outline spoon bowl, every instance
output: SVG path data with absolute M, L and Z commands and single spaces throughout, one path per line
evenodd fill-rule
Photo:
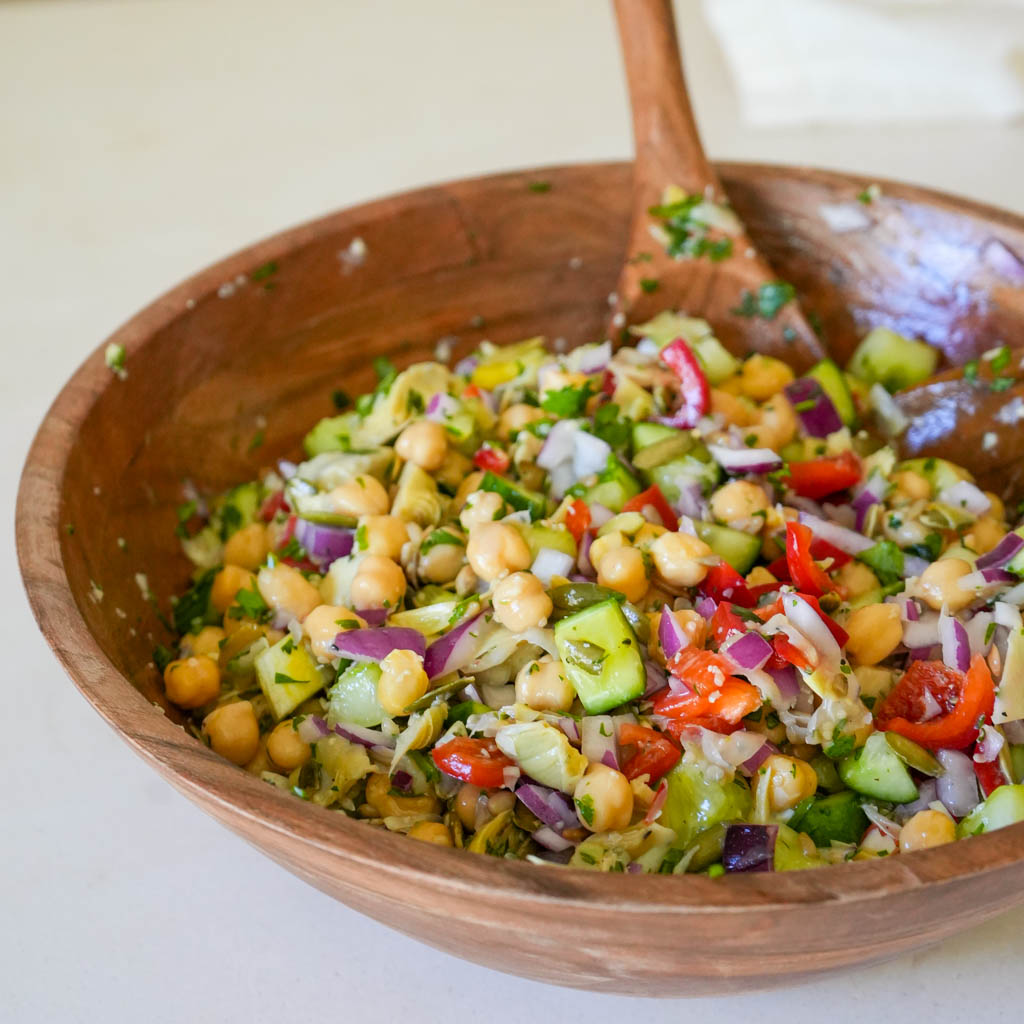
M 152 664 L 153 645 L 170 640 L 158 617 L 190 571 L 173 535 L 184 483 L 208 494 L 298 453 L 300 438 L 341 389 L 353 395 L 373 386 L 372 357 L 387 356 L 401 367 L 425 358 L 462 358 L 484 338 L 506 343 L 540 333 L 563 347 L 601 338 L 629 229 L 630 166 L 607 164 L 538 169 L 455 182 L 348 209 L 273 237 L 208 268 L 155 301 L 108 339 L 126 348 L 124 380 L 106 366 L 102 345 L 76 371 L 46 416 L 27 459 L 18 496 L 16 544 L 27 591 L 42 631 L 83 695 L 138 754 L 195 803 L 293 873 L 359 911 L 455 955 L 528 978 L 603 991 L 666 996 L 770 987 L 853 964 L 875 962 L 933 942 L 1007 909 L 1024 895 L 1024 824 L 921 853 L 807 872 L 726 878 L 608 875 L 505 861 L 418 843 L 302 802 L 225 762 L 181 728 Z M 717 170 L 751 237 L 820 325 L 826 345 L 843 361 L 866 329 L 879 323 L 929 339 L 954 363 L 977 356 L 997 338 L 1024 338 L 1020 296 L 1024 219 L 936 193 L 887 183 L 870 206 L 857 200 L 870 182 L 851 176 L 793 168 L 727 164 Z M 940 436 L 943 453 L 973 466 L 975 411 Z M 1019 427 L 994 420 L 986 426 L 1008 444 Z M 331 938 L 343 954 L 345 934 Z

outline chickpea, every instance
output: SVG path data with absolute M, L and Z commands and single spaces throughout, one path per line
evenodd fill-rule
M 493 492 L 485 491 L 475 491 L 468 495 L 459 517 L 461 525 L 467 530 L 472 530 L 476 525 L 493 522 L 504 514 L 505 504 L 501 496 Z
M 220 671 L 217 661 L 205 655 L 199 655 L 170 662 L 164 670 L 164 680 L 166 695 L 171 702 L 182 708 L 189 709 L 198 708 L 216 699 L 220 692 Z
M 453 500 L 453 507 L 457 510 L 461 510 L 470 496 L 477 491 L 485 475 L 483 471 L 475 471 L 466 476 L 459 485 Z
M 427 582 L 441 584 L 449 582 L 455 578 L 464 565 L 465 549 L 461 544 L 444 543 L 436 544 L 420 555 L 418 566 L 418 575 Z
M 955 825 L 948 815 L 934 809 L 926 809 L 915 814 L 902 826 L 899 838 L 900 852 L 905 853 L 946 844 L 953 841 L 956 836 Z
M 444 461 L 448 448 L 448 437 L 445 428 L 439 423 L 429 420 L 420 420 L 412 423 L 403 430 L 395 442 L 395 452 L 401 459 L 413 463 L 428 472 L 433 472 L 440 468 Z
M 778 450 L 790 442 L 796 434 L 797 426 L 797 417 L 792 405 L 783 393 L 778 393 L 762 406 L 757 422 L 745 428 L 754 446 L 767 447 Z
M 246 700 L 223 705 L 209 713 L 203 721 L 203 730 L 209 738 L 212 749 L 221 756 L 238 765 L 244 765 L 255 757 L 259 749 L 259 725 L 251 702 Z
M 594 539 L 591 545 L 588 556 L 592 565 L 596 567 L 608 552 L 627 546 L 630 542 L 621 531 L 612 530 L 607 533 Z
M 363 516 L 360 520 L 360 526 L 365 537 L 365 553 L 384 556 L 397 561 L 405 544 L 409 539 L 408 525 L 402 518 L 388 514 Z
M 649 582 L 643 556 L 640 551 L 632 547 L 620 547 L 605 553 L 597 566 L 597 578 L 600 585 L 616 590 L 625 595 L 626 599 L 635 603 L 641 601 L 648 591 Z
M 272 761 L 280 768 L 289 772 L 307 763 L 311 756 L 311 745 L 304 741 L 294 727 L 292 719 L 286 719 L 277 725 L 267 739 L 267 751 Z
M 187 633 L 182 639 L 181 647 L 183 654 L 192 655 L 205 655 L 215 660 L 219 658 L 221 647 L 226 635 L 225 630 L 215 626 L 205 626 L 196 634 Z
M 964 543 L 977 553 L 983 554 L 995 548 L 1006 533 L 1004 525 L 988 514 L 978 519 L 964 537 Z
M 679 532 L 666 534 L 658 538 L 652 546 L 651 552 L 657 572 L 668 586 L 679 588 L 696 586 L 704 579 L 708 571 L 708 566 L 697 560 L 710 556 L 712 552 L 710 547 L 698 538 L 688 534 Z
M 574 791 L 574 798 L 582 823 L 592 832 L 600 832 L 625 829 L 629 826 L 633 812 L 633 792 L 630 783 L 622 773 L 601 763 L 591 763 L 584 776 L 577 784 Z
M 388 558 L 377 555 L 369 555 L 361 561 L 350 586 L 350 597 L 355 608 L 362 609 L 383 607 L 394 608 L 401 602 L 407 587 L 406 577 L 400 565 Z
M 570 708 L 576 695 L 573 685 L 568 681 L 562 662 L 545 655 L 539 660 L 528 663 L 518 673 L 515 680 L 516 701 L 537 710 L 546 711 L 565 711 Z
M 853 660 L 862 665 L 874 665 L 888 657 L 902 641 L 903 629 L 898 604 L 868 604 L 855 610 L 851 615 L 845 627 L 849 635 L 847 650 Z
M 931 496 L 931 485 L 924 476 L 912 470 L 906 470 L 892 474 L 892 479 L 898 492 L 911 500 L 925 500 Z
M 545 590 L 543 583 L 530 572 L 516 572 L 505 577 L 495 584 L 492 593 L 492 601 L 495 618 L 512 632 L 521 632 L 544 623 L 552 611 L 553 605 Z
M 762 774 L 763 783 L 769 785 L 769 804 L 774 811 L 782 811 L 794 807 L 802 800 L 814 794 L 818 786 L 817 776 L 810 764 L 803 760 L 782 755 L 773 755 L 767 758 L 759 770 Z
M 834 579 L 841 591 L 850 601 L 879 587 L 879 582 L 876 576 L 867 566 L 860 562 L 853 560 L 844 565 L 834 573 Z
M 380 663 L 381 673 L 377 686 L 377 696 L 380 704 L 389 715 L 397 716 L 405 714 L 408 706 L 426 693 L 429 685 L 429 680 L 423 668 L 422 659 L 412 651 L 397 649 L 388 654 Z
M 269 548 L 269 542 L 265 525 L 260 522 L 254 522 L 238 530 L 228 538 L 225 544 L 223 557 L 225 565 L 236 565 L 248 570 L 256 570 L 266 558 Z
M 518 403 L 509 407 L 501 414 L 497 430 L 499 438 L 506 441 L 513 435 L 531 423 L 547 418 L 547 414 L 540 408 L 522 403 Z
M 447 826 L 440 822 L 420 821 L 413 826 L 407 834 L 410 838 L 442 846 L 450 847 L 454 845 L 451 833 Z
M 460 788 L 454 803 L 454 810 L 465 828 L 472 831 L 476 826 L 477 809 L 482 792 L 480 788 L 469 783 L 464 783 Z
M 958 586 L 959 580 L 971 572 L 972 568 L 969 563 L 959 558 L 951 557 L 940 559 L 928 566 L 919 578 L 917 585 L 917 594 L 932 608 L 939 611 L 945 603 L 953 614 L 961 610 L 971 603 L 975 596 L 973 591 Z
M 346 515 L 357 519 L 364 515 L 383 515 L 390 510 L 390 499 L 384 486 L 374 477 L 367 475 L 360 475 L 335 487 L 328 493 L 332 511 L 339 515 Z
M 496 522 L 482 522 L 471 530 L 467 550 L 468 562 L 474 572 L 481 580 L 493 581 L 508 573 L 525 570 L 531 565 L 532 559 L 528 545 L 520 532 L 511 524 Z
M 332 644 L 338 633 L 354 628 L 363 628 L 366 624 L 357 614 L 342 606 L 322 604 L 309 613 L 302 622 L 303 631 L 310 643 L 310 647 L 315 657 L 321 662 L 328 662 L 337 656 L 337 651 L 333 649 Z
M 655 540 L 660 536 L 668 532 L 667 528 L 659 525 L 645 522 L 633 539 L 633 545 L 642 551 L 648 551 Z
M 749 519 L 759 513 L 766 512 L 770 504 L 763 488 L 750 481 L 742 480 L 734 480 L 720 487 L 711 498 L 710 507 L 714 517 L 725 524 Z M 757 528 L 751 532 L 759 532 L 764 520 L 758 520 Z
M 398 796 L 391 793 L 392 785 L 388 774 L 382 772 L 371 774 L 367 780 L 365 800 L 382 817 L 416 814 L 437 814 L 440 810 L 440 801 L 435 797 L 427 795 L 415 796 Z
M 258 573 L 257 584 L 260 593 L 267 605 L 286 619 L 292 618 L 301 621 L 322 602 L 319 590 L 308 581 L 299 570 L 291 566 L 282 563 L 271 567 L 265 567 Z
M 712 388 L 710 394 L 712 413 L 717 413 L 723 416 L 727 424 L 739 426 L 748 426 L 756 417 L 756 413 L 748 401 L 721 389 Z
M 234 603 L 237 594 L 240 590 L 252 588 L 256 581 L 253 574 L 239 566 L 227 565 L 215 575 L 211 589 L 210 600 L 216 610 L 222 614 Z
M 741 369 L 740 386 L 746 396 L 757 401 L 764 401 L 773 397 L 794 379 L 794 372 L 787 364 L 776 358 L 759 354 L 753 354 L 744 362 Z

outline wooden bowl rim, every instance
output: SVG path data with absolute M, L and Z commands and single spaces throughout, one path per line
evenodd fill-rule
M 583 871 L 558 871 L 518 861 L 500 860 L 418 843 L 299 800 L 236 768 L 198 743 L 184 765 L 175 764 L 183 731 L 154 707 L 108 659 L 89 630 L 72 593 L 63 563 L 59 505 L 67 463 L 80 426 L 106 387 L 121 386 L 104 362 L 104 349 L 111 341 L 125 346 L 129 359 L 153 334 L 190 311 L 191 303 L 216 292 L 220 284 L 323 237 L 400 212 L 452 187 L 496 186 L 526 176 L 551 178 L 584 168 L 597 175 L 621 169 L 625 163 L 610 161 L 522 169 L 428 186 L 339 210 L 270 236 L 204 269 L 164 294 L 120 327 L 85 359 L 50 406 L 29 451 L 20 480 L 16 512 L 16 540 L 20 568 L 31 607 L 43 634 L 79 690 L 121 737 L 183 791 L 259 828 L 285 833 L 309 846 L 420 883 L 423 893 L 446 891 L 516 902 L 532 899 L 567 908 L 586 905 L 659 914 L 698 914 L 871 901 L 928 884 L 944 884 L 1005 869 L 1024 858 L 1024 822 L 974 839 L 965 848 L 960 842 L 908 855 L 842 865 L 833 870 L 733 876 L 724 883 L 698 876 L 609 875 Z M 887 198 L 906 199 L 1024 229 L 1024 217 L 974 201 L 882 179 L 802 167 L 732 162 L 717 165 L 724 178 L 770 176 L 863 188 L 877 182 Z

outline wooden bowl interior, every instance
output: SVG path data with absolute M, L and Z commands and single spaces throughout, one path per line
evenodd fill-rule
M 182 733 L 172 758 L 165 723 L 140 725 L 146 704 L 114 675 L 120 672 L 146 700 L 167 707 L 151 660 L 154 644 L 170 639 L 155 610 L 187 581 L 188 567 L 173 538 L 185 481 L 208 493 L 251 477 L 280 457 L 296 457 L 300 438 L 315 420 L 332 412 L 335 388 L 355 395 L 373 386 L 372 357 L 385 354 L 400 366 L 432 357 L 442 341 L 457 360 L 486 338 L 503 343 L 540 333 L 571 346 L 600 336 L 626 241 L 630 168 L 619 164 L 546 169 L 455 183 L 344 211 L 254 246 L 178 287 L 127 324 L 113 339 L 127 346 L 127 380 L 117 380 L 96 351 L 58 399 L 29 458 L 19 502 L 19 547 L 31 599 L 42 625 L 79 686 L 124 735 L 195 799 L 300 874 L 375 916 L 385 916 L 369 889 L 356 892 L 353 864 L 392 859 L 394 869 L 443 887 L 448 877 L 494 890 L 510 880 L 505 902 L 562 899 L 595 904 L 572 928 L 616 903 L 629 908 L 664 898 L 663 878 L 596 879 L 572 872 L 539 881 L 538 869 L 431 850 L 412 861 L 407 842 L 284 798 L 219 760 Z M 1004 339 L 1024 344 L 1024 310 L 1019 289 L 1024 228 L 1018 219 L 907 187 L 884 185 L 881 198 L 864 209 L 875 227 L 836 235 L 821 216 L 823 204 L 854 204 L 866 181 L 834 174 L 727 164 L 721 168 L 727 190 L 757 245 L 819 320 L 830 349 L 844 360 L 865 328 L 881 323 L 930 340 L 957 364 Z M 747 879 L 713 890 L 696 879 L 679 907 L 792 906 L 805 927 L 836 892 L 877 897 L 959 874 L 1008 869 L 1017 856 L 995 837 L 978 842 L 990 860 L 923 855 L 915 873 L 902 866 L 859 865 L 807 881 Z M 492 935 L 509 948 L 495 952 L 466 943 L 461 954 L 536 977 L 626 991 L 652 985 L 663 992 L 736 986 L 722 975 L 765 979 L 769 972 L 810 970 L 796 946 L 776 965 L 748 962 L 759 948 L 755 939 L 724 968 L 698 955 L 688 969 L 663 959 L 627 978 L 622 969 L 557 962 Z M 401 926 L 458 953 L 458 944 L 442 934 L 444 919 L 414 906 L 412 895 Z M 872 956 L 868 944 L 858 944 L 845 925 L 815 966 L 827 967 Z M 975 886 L 948 925 L 992 911 Z M 907 918 L 881 948 L 886 955 L 910 944 L 921 925 Z M 621 934 L 639 949 L 656 921 L 640 915 Z M 707 912 L 709 950 L 729 936 L 728 914 L 715 924 Z M 294 861 L 301 844 L 319 849 L 317 867 Z M 359 238 L 367 249 L 362 265 L 353 265 L 350 246 Z M 522 919 L 519 943 L 525 948 L 530 921 Z M 528 187 L 543 179 L 547 192 Z

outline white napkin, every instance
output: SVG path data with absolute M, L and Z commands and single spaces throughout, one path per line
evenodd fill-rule
M 757 125 L 914 120 L 1009 119 L 1024 113 L 1024 0 L 702 0 L 706 16 L 723 49 L 735 81 L 744 118 Z

